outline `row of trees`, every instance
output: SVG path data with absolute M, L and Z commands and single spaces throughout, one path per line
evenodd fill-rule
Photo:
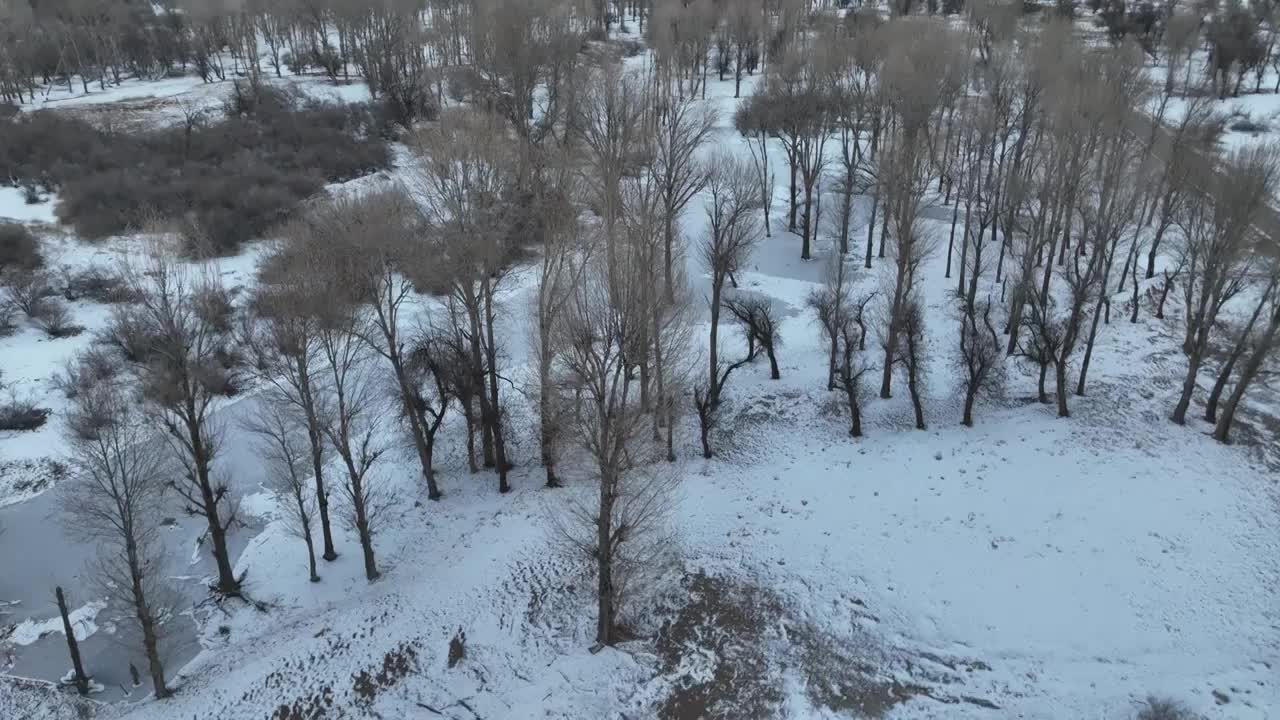
M 768 231 L 774 177 L 767 150 L 781 144 L 790 173 L 787 218 L 807 259 L 825 229 L 833 249 L 824 282 L 807 303 L 829 346 L 826 387 L 847 399 L 851 435 L 860 435 L 865 376 L 878 370 L 882 398 L 904 379 L 921 429 L 929 343 L 922 289 L 927 261 L 943 240 L 924 219 L 928 209 L 950 205 L 946 276 L 955 271 L 957 365 L 966 393 L 963 422 L 971 424 L 977 396 L 998 388 L 1010 355 L 1033 364 L 1045 403 L 1052 369 L 1059 415 L 1069 415 L 1070 379 L 1083 395 L 1090 359 L 1115 297 L 1129 294 L 1136 322 L 1143 283 L 1163 298 L 1180 286 L 1185 305 L 1188 379 L 1173 419 L 1183 421 L 1228 300 L 1247 297 L 1258 303 L 1221 368 L 1209 407 L 1224 440 L 1241 399 L 1277 345 L 1277 266 L 1256 243 L 1278 172 L 1275 152 L 1266 148 L 1236 154 L 1220 172 L 1207 163 L 1209 112 L 1195 102 L 1173 127 L 1161 130 L 1137 115 L 1149 92 L 1135 48 L 1085 49 L 1064 25 L 1019 32 L 978 6 L 969 31 L 909 18 L 886 22 L 858 13 L 809 25 L 802 18 L 765 53 L 764 83 L 734 117 L 753 156 L 706 153 L 718 119 L 703 101 L 707 56 L 696 37 L 676 34 L 646 70 L 627 72 L 614 60 L 560 62 L 502 65 L 494 81 L 522 89 L 519 102 L 453 110 L 409 138 L 417 159 L 405 187 L 319 204 L 280 230 L 251 298 L 236 303 L 214 275 L 190 276 L 163 253 L 129 275 L 138 303 L 118 310 L 108 334 L 124 370 L 87 354 L 67 374 L 76 409 L 71 427 L 81 472 L 108 478 L 78 513 L 102 512 L 99 529 L 143 630 L 158 623 L 147 587 L 156 493 L 172 491 L 205 523 L 222 593 L 240 592 L 225 542 L 236 515 L 230 492 L 215 470 L 221 434 L 213 409 L 249 379 L 263 390 L 251 429 L 297 519 L 313 579 L 320 577 L 316 557 L 336 558 L 331 495 L 338 491 L 371 581 L 379 575 L 374 541 L 389 492 L 377 469 L 398 436 L 416 457 L 428 498 L 443 496 L 433 468 L 439 433 L 459 424 L 470 469 L 492 468 L 504 493 L 514 456 L 507 406 L 517 389 L 538 409 L 538 451 L 548 487 L 559 486 L 564 469 L 586 468 L 593 480 L 590 502 L 572 501 L 561 530 L 570 545 L 596 566 L 599 643 L 614 643 L 627 586 L 646 568 L 673 480 L 663 461 L 675 460 L 674 434 L 683 411 L 695 412 L 704 456 L 711 457 L 731 375 L 763 352 L 777 378 L 781 317 L 766 299 L 736 289 L 737 275 Z M 501 342 L 512 310 L 500 301 L 516 251 L 538 245 L 530 376 L 519 386 Z M 696 297 L 686 272 L 686 252 L 695 251 L 709 279 L 707 338 L 693 338 Z M 870 200 L 865 252 L 853 263 L 856 198 Z M 175 467 L 141 454 L 141 432 L 168 439 Z M 748 346 L 740 358 L 723 347 L 721 320 L 737 321 Z M 512 34 L 512 50 L 554 47 L 555 33 Z M 388 391 L 398 409 L 396 428 L 384 426 L 373 404 Z M 855 292 L 857 265 L 879 269 L 875 292 Z M 682 222 L 701 209 L 708 230 L 686 242 Z M 683 22 L 653 9 L 648 26 L 685 32 Z M 158 693 L 165 691 L 158 656 L 149 650 Z M 782 12 L 764 17 L 771 32 L 788 27 Z

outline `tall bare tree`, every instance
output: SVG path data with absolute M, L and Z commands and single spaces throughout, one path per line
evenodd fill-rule
M 458 321 L 457 330 L 471 346 L 474 398 L 479 403 L 485 466 L 496 466 L 500 492 L 508 492 L 510 464 L 506 448 L 500 390 L 500 348 L 495 328 L 500 306 L 496 297 L 506 276 L 516 227 L 512 193 L 516 160 L 508 128 L 500 117 L 481 111 L 461 109 L 443 114 L 439 126 L 422 131 L 415 139 L 415 148 L 423 159 L 412 187 L 426 222 L 432 256 L 440 260 L 432 277 L 425 279 L 447 290 Z M 467 414 L 472 393 L 461 399 Z
M 241 584 L 234 574 L 226 534 L 236 517 L 228 485 L 216 477 L 213 465 L 222 433 L 213 411 L 221 394 L 225 393 L 232 379 L 228 361 L 229 297 L 215 272 L 209 270 L 196 276 L 173 257 L 172 251 L 158 243 L 151 248 L 143 267 L 126 267 L 125 277 L 138 304 L 116 310 L 115 321 L 132 324 L 146 336 L 145 355 L 135 366 L 145 398 L 148 418 L 166 439 L 183 472 L 172 484 L 190 512 L 203 516 L 207 526 L 207 536 L 218 573 L 216 589 L 223 594 L 237 595 Z
M 329 377 L 324 405 L 324 432 L 342 463 L 346 476 L 342 489 L 349 506 L 348 524 L 356 531 L 361 546 L 366 577 L 370 582 L 380 577 L 373 541 L 379 516 L 389 499 L 369 473 L 388 449 L 380 437 L 373 389 L 367 365 L 368 344 L 362 339 L 368 332 L 359 309 L 353 308 L 343 312 L 334 312 L 320 327 L 318 333 L 321 351 Z
M 260 270 L 260 283 L 252 302 L 254 314 L 247 314 L 241 340 L 251 357 L 248 368 L 281 399 L 288 402 L 304 422 L 311 463 L 310 474 L 323 545 L 322 556 L 327 562 L 337 558 L 330 518 L 329 490 L 325 482 L 326 449 L 321 404 L 324 391 L 324 378 L 318 332 L 332 288 L 325 280 L 325 273 L 316 271 L 316 258 L 310 245 L 311 225 L 303 219 L 288 224 L 281 233 L 286 239 L 265 255 Z
M 1243 288 L 1252 255 L 1256 221 L 1275 189 L 1280 166 L 1280 156 L 1274 146 L 1260 146 L 1235 152 L 1228 160 L 1228 170 L 1212 175 L 1210 191 L 1188 202 L 1179 224 L 1183 231 L 1183 245 L 1181 249 L 1189 274 L 1185 282 L 1186 330 L 1183 348 L 1189 358 L 1181 394 L 1172 416 L 1174 422 L 1184 425 L 1200 369 L 1207 354 L 1212 330 L 1223 305 Z
M 110 382 L 79 388 L 66 417 L 74 475 L 60 490 L 60 499 L 68 530 L 96 549 L 97 555 L 91 566 L 96 580 L 118 607 L 128 608 L 127 616 L 138 635 L 157 698 L 170 696 L 162 656 L 165 620 L 174 610 L 171 593 L 164 583 L 158 534 L 165 487 L 170 471 L 163 456 L 147 445 L 149 424 L 135 411 L 123 389 Z
M 653 180 L 658 186 L 662 203 L 664 288 L 669 298 L 674 294 L 673 263 L 679 260 L 675 229 L 679 218 L 686 206 L 703 187 L 706 181 L 705 170 L 697 160 L 696 153 L 710 138 L 715 127 L 716 115 L 713 108 L 700 102 L 690 100 L 673 102 L 659 118 L 653 144 L 653 155 L 649 169 Z
M 628 585 L 628 572 L 646 567 L 653 540 L 670 504 L 673 475 L 654 469 L 644 441 L 645 420 L 628 356 L 641 355 L 649 344 L 649 313 L 644 306 L 648 273 L 607 269 L 597 255 L 590 271 L 577 286 L 558 326 L 556 346 L 566 382 L 582 400 L 573 415 L 577 437 L 590 460 L 594 501 L 570 503 L 567 517 L 560 525 L 563 537 L 595 564 L 597 608 L 596 643 L 607 646 L 624 639 L 616 625 Z
M 291 532 L 303 540 L 307 553 L 309 580 L 317 583 L 321 579 L 317 571 L 314 535 L 316 503 L 311 487 L 309 472 L 312 459 L 305 419 L 300 417 L 292 403 L 279 392 L 269 392 L 261 399 L 262 411 L 246 421 L 246 428 L 258 438 L 257 445 L 258 454 L 266 466 L 267 484 L 280 498 L 285 510 L 286 525 Z

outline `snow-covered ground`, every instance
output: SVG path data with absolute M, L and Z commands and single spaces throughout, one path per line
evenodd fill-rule
M 762 706 L 795 718 L 1129 718 L 1146 694 L 1174 696 L 1210 718 L 1266 720 L 1280 709 L 1280 522 L 1276 447 L 1220 446 L 1196 422 L 1180 428 L 1167 421 L 1184 365 L 1177 347 L 1181 309 L 1172 296 L 1163 322 L 1148 310 L 1131 326 L 1119 297 L 1110 323 L 1101 328 L 1086 397 L 1073 397 L 1070 420 L 1034 402 L 1034 377 L 1014 367 L 1005 397 L 979 404 L 974 429 L 960 427 L 960 389 L 952 368 L 957 319 L 941 252 L 924 269 L 930 345 L 926 391 L 929 431 L 915 431 L 903 383 L 894 399 L 867 401 L 864 439 L 851 440 L 837 396 L 825 390 L 825 349 L 803 300 L 819 279 L 831 242 L 820 239 L 812 262 L 799 261 L 799 238 L 785 231 L 785 189 L 779 185 L 772 230 L 738 281 L 782 308 L 781 381 L 757 363 L 733 375 L 717 459 L 700 459 L 692 418 L 680 427 L 671 563 L 645 591 L 647 611 L 633 620 L 647 637 L 592 654 L 591 576 L 558 550 L 549 519 L 569 494 L 591 492 L 585 473 L 569 471 L 566 490 L 542 490 L 533 410 L 515 389 L 506 395 L 514 433 L 514 493 L 499 496 L 493 474 L 466 472 L 458 423 L 447 424 L 437 459 L 444 501 L 427 502 L 411 457 L 398 455 L 378 468 L 376 479 L 396 494 L 395 510 L 375 539 L 384 578 L 366 584 L 354 534 L 337 528 L 338 561 L 321 564 L 322 583 L 308 583 L 303 545 L 287 532 L 277 501 L 260 487 L 251 445 L 233 435 L 224 453 L 255 524 L 240 533 L 238 562 L 257 608 L 228 603 L 197 617 L 198 654 L 181 670 L 174 699 L 98 706 L 99 716 L 137 719 L 311 717 L 593 718 L 759 717 Z M 4 378 L 55 411 L 45 429 L 0 438 L 0 458 L 26 461 L 59 456 L 61 400 L 49 377 L 91 337 L 46 341 L 27 328 L 0 342 Z M 533 272 L 516 272 L 501 296 L 501 335 L 517 390 L 528 376 L 527 353 Z M 71 717 L 66 696 L 0 678 L 0 717 Z M 53 232 L 45 238 L 48 256 L 68 265 L 110 263 L 138 248 L 131 238 L 91 246 Z M 747 152 L 731 126 L 732 83 L 712 82 L 708 96 L 722 110 L 717 145 Z M 230 285 L 250 283 L 256 247 L 220 265 Z M 107 307 L 78 302 L 75 320 L 91 330 L 105 322 Z M 699 198 L 685 215 L 684 234 L 694 243 L 706 230 Z M 26 604 L 19 639 L 54 615 Z M 859 288 L 874 288 L 885 260 L 870 272 L 854 263 Z M 465 632 L 465 656 L 450 669 L 449 643 Z M 696 297 L 705 295 L 706 275 L 689 254 Z M 0 550 L 40 551 L 9 535 L 0 535 Z M 138 92 L 159 97 L 195 91 L 165 84 Z M 742 352 L 740 334 L 722 331 L 726 353 Z M 251 396 L 226 409 L 227 416 L 254 411 Z M 944 236 L 948 222 L 926 219 L 925 231 Z M 47 495 L 13 505 L 10 512 L 37 506 Z M 786 169 L 781 147 L 773 147 L 773 167 Z

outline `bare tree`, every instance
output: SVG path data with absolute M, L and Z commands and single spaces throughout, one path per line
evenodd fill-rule
M 797 230 L 797 211 L 804 208 L 799 217 L 802 242 L 801 259 L 809 259 L 817 225 L 814 216 L 814 204 L 817 197 L 817 183 L 828 160 L 825 151 L 835 106 L 826 85 L 827 56 L 796 41 L 786 55 L 771 64 L 765 92 L 768 99 L 764 101 L 769 109 L 759 119 L 770 123 L 769 132 L 780 139 L 788 157 L 790 178 L 789 193 L 788 230 Z M 803 206 L 799 202 L 799 190 L 803 190 Z
M 302 419 L 307 436 L 311 465 L 310 472 L 322 541 L 322 556 L 327 562 L 336 559 L 329 510 L 329 490 L 326 484 L 326 443 L 323 426 L 322 405 L 325 386 L 318 327 L 329 311 L 333 288 L 317 265 L 320 257 L 311 246 L 312 225 L 303 219 L 288 224 L 280 233 L 287 239 L 266 254 L 260 268 L 260 284 L 253 299 L 254 315 L 247 315 L 240 339 L 252 358 L 247 367 L 282 400 L 286 401 Z
M 482 426 L 481 435 L 485 465 L 497 467 L 500 492 L 509 492 L 508 474 L 511 467 L 506 448 L 500 390 L 500 348 L 495 330 L 497 316 L 501 311 L 495 296 L 507 275 L 510 247 L 516 229 L 511 199 L 515 158 L 507 127 L 501 118 L 488 113 L 462 109 L 444 114 L 438 127 L 425 130 L 415 138 L 415 147 L 424 159 L 415 181 L 415 196 L 423 210 L 434 258 L 439 260 L 431 277 L 424 279 L 448 290 L 458 333 L 469 343 L 473 377 L 466 387 L 476 390 L 462 398 L 465 413 L 470 413 L 470 400 L 478 401 Z
M 725 298 L 723 305 L 739 323 L 748 341 L 748 360 L 754 360 L 757 347 L 765 353 L 770 363 L 770 378 L 774 380 L 780 379 L 780 372 L 776 354 L 782 340 L 778 327 L 782 319 L 772 302 L 766 297 L 758 295 L 740 295 L 735 297 Z
M 664 289 L 670 298 L 674 293 L 673 274 L 673 262 L 679 259 L 675 229 L 676 224 L 685 207 L 703 187 L 707 179 L 705 169 L 696 161 L 696 152 L 712 136 L 717 118 L 713 107 L 690 100 L 673 102 L 660 117 L 653 144 L 653 157 L 650 163 L 650 173 L 659 190 L 662 204 Z
M 846 403 L 850 416 L 850 437 L 863 437 L 861 407 L 864 393 L 862 383 L 862 379 L 869 369 L 858 349 L 865 346 L 865 341 L 861 337 L 866 330 L 855 331 L 851 316 L 845 315 L 839 327 L 839 344 L 842 359 L 838 369 L 838 383 L 845 396 Z
M 931 160 L 926 150 L 935 115 L 958 89 L 960 80 L 954 62 L 959 52 L 956 38 L 944 30 L 935 38 L 921 32 L 922 24 L 900 20 L 885 26 L 889 36 L 889 57 L 897 60 L 886 64 L 883 79 L 885 103 L 893 112 L 894 130 L 886 135 L 886 147 L 880 150 L 879 184 L 884 195 L 886 228 L 891 229 L 895 271 L 887 277 L 886 298 L 888 305 L 882 339 L 885 354 L 880 396 L 890 398 L 893 369 L 898 363 L 908 309 L 912 304 L 920 266 L 933 249 L 934 240 L 916 227 L 928 186 Z
M 725 283 L 745 262 L 760 238 L 758 217 L 754 213 L 758 196 L 751 165 L 741 159 L 722 153 L 711 159 L 707 185 L 706 212 L 709 224 L 709 232 L 701 248 L 703 263 L 711 275 L 711 293 L 709 299 L 711 322 L 708 341 L 708 370 L 702 384 L 695 388 L 694 399 L 700 422 L 704 456 L 711 457 L 709 438 L 722 396 L 724 385 L 732 371 L 747 362 L 749 358 L 730 364 L 723 363 L 720 357 L 719 326 Z
M 620 64 L 611 63 L 591 72 L 577 107 L 575 126 L 585 149 L 588 164 L 586 184 L 595 191 L 593 199 L 596 209 L 603 219 L 603 232 L 607 265 L 612 273 L 618 266 L 617 258 L 619 235 L 617 226 L 623 211 L 623 178 L 635 169 L 636 162 L 648 148 L 650 140 L 646 119 L 651 111 L 651 99 L 648 95 L 648 82 L 635 74 L 624 71 Z
M 75 474 L 60 490 L 61 507 L 69 531 L 97 549 L 97 556 L 90 566 L 98 583 L 117 606 L 126 608 L 140 639 L 157 698 L 169 696 L 162 656 L 165 620 L 172 611 L 159 557 L 159 515 L 169 471 L 162 456 L 147 444 L 148 427 L 133 409 L 121 387 L 104 382 L 77 394 L 67 414 L 68 435 Z
M 923 389 L 925 381 L 925 354 L 927 341 L 923 308 L 919 300 L 913 298 L 908 301 L 903 317 L 902 326 L 903 351 L 898 360 L 905 368 L 907 373 L 908 389 L 915 415 L 916 429 L 922 430 L 926 429 L 923 406 Z
M 960 325 L 958 364 L 965 387 L 965 397 L 962 424 L 971 427 L 973 423 L 972 413 L 976 398 L 981 394 L 993 392 L 999 389 L 1003 381 L 1003 369 L 1004 348 L 991 320 L 992 303 L 989 298 L 980 307 L 966 304 Z
M 555 447 L 562 422 L 553 376 L 555 358 L 554 327 L 584 272 L 593 247 L 591 234 L 581 221 L 576 203 L 581 194 L 573 177 L 570 164 L 566 156 L 555 164 L 546 185 L 551 187 L 540 195 L 542 206 L 539 210 L 543 225 L 543 247 L 538 269 L 536 304 L 532 309 L 535 332 L 532 336 L 537 367 L 537 390 L 539 413 L 539 437 L 541 460 L 546 476 L 546 487 L 561 487 L 555 468 Z
M 708 351 L 710 383 L 707 388 L 708 397 L 713 404 L 718 403 L 721 387 L 718 377 L 719 359 L 719 322 L 725 283 L 746 263 L 760 238 L 758 218 L 754 214 L 758 196 L 750 165 L 741 159 L 722 152 L 709 161 L 710 168 L 707 184 L 706 213 L 710 229 L 701 249 L 703 263 L 711 275 L 711 294 L 709 299 L 711 320 Z
M 649 313 L 644 307 L 648 275 L 639 268 L 611 272 L 598 256 L 576 289 L 557 326 L 557 349 L 566 384 L 582 400 L 574 413 L 575 434 L 590 459 L 594 490 L 598 492 L 594 502 L 570 504 L 568 519 L 560 525 L 566 539 L 594 562 L 597 580 L 597 644 L 609 645 L 624 639 L 617 631 L 617 616 L 625 597 L 627 571 L 644 566 L 645 542 L 659 527 L 670 501 L 673 475 L 652 469 L 643 439 L 645 423 L 628 357 L 641 354 L 649 344 Z
M 311 222 L 318 232 L 331 234 L 335 242 L 328 245 L 340 260 L 334 280 L 358 293 L 356 297 L 370 308 L 369 322 L 360 326 L 365 333 L 363 338 L 372 350 L 386 362 L 403 425 L 416 454 L 430 499 L 437 500 L 442 496 L 435 478 L 428 430 L 443 414 L 443 410 L 424 403 L 420 384 L 411 369 L 411 333 L 404 316 L 417 294 L 413 278 L 427 277 L 435 264 L 429 245 L 418 240 L 418 212 L 410 197 L 401 190 L 395 189 L 337 201 L 316 211 Z
M 1274 191 L 1280 167 L 1276 147 L 1260 146 L 1252 149 L 1238 151 L 1229 159 L 1230 169 L 1212 176 L 1212 191 L 1189 201 L 1179 222 L 1184 238 L 1181 250 L 1189 276 L 1185 284 L 1186 332 L 1183 349 L 1188 354 L 1188 366 L 1180 397 L 1172 416 L 1173 421 L 1183 425 L 1195 389 L 1198 374 L 1209 347 L 1210 336 L 1222 306 L 1243 287 L 1250 262 L 1254 236 L 1254 224 Z
M 768 153 L 769 140 L 772 136 L 775 121 L 771 116 L 776 107 L 772 99 L 764 95 L 753 95 L 741 104 L 735 114 L 735 128 L 747 139 L 760 191 L 764 228 L 766 237 L 771 237 L 770 217 L 773 205 L 774 176 L 770 168 Z
M 1273 269 L 1272 281 L 1268 291 L 1259 302 L 1259 307 L 1269 301 L 1267 325 L 1259 334 L 1250 357 L 1242 368 L 1235 386 L 1225 403 L 1215 425 L 1213 436 L 1221 442 L 1228 442 L 1230 431 L 1241 402 L 1247 390 L 1259 376 L 1268 357 L 1273 356 L 1280 347 L 1280 294 L 1277 290 L 1276 278 L 1279 274 Z
M 349 524 L 357 533 L 362 549 L 366 578 L 371 582 L 380 576 L 376 561 L 373 540 L 379 515 L 388 499 L 368 474 L 387 449 L 380 439 L 377 417 L 374 413 L 374 397 L 366 362 L 367 343 L 361 338 L 368 332 L 357 309 L 328 318 L 318 331 L 321 350 L 330 377 L 324 402 L 324 432 L 342 462 L 347 475 L 342 489 L 350 506 Z
M 1207 422 L 1217 423 L 1217 409 L 1225 389 L 1233 374 L 1236 364 L 1244 354 L 1254 337 L 1254 330 L 1266 307 L 1267 301 L 1280 283 L 1280 268 L 1276 268 L 1270 275 L 1246 323 L 1240 330 L 1229 354 L 1219 369 L 1217 378 L 1207 402 L 1204 417 Z
M 312 460 L 305 420 L 300 419 L 292 402 L 277 392 L 269 392 L 260 401 L 262 411 L 246 421 L 246 429 L 258 437 L 257 450 L 266 467 L 268 487 L 276 493 L 284 505 L 286 524 L 289 530 L 304 541 L 307 552 L 309 578 L 311 582 L 319 582 L 321 578 L 317 572 L 313 533 L 316 516 L 316 502 L 310 486 L 310 464 Z
M 144 267 L 126 267 L 124 276 L 139 304 L 115 310 L 116 320 L 133 322 L 148 339 L 141 362 L 134 364 L 146 403 L 148 418 L 166 439 L 184 471 L 171 483 L 191 513 L 203 515 L 218 576 L 216 590 L 227 595 L 239 594 L 240 582 L 233 572 L 226 534 L 236 517 L 228 485 L 215 477 L 213 462 L 219 448 L 222 431 L 212 413 L 219 397 L 230 387 L 231 377 L 227 352 L 229 322 L 225 314 L 230 308 L 228 297 L 215 271 L 206 272 L 195 278 L 173 258 L 170 252 L 158 243 L 150 250 Z
M 832 390 L 836 388 L 840 343 L 844 337 L 846 324 L 851 323 L 854 303 L 851 297 L 851 281 L 842 255 L 834 254 L 828 259 L 822 286 L 812 291 L 806 300 L 806 304 L 814 313 L 829 346 L 827 376 L 827 389 Z M 863 340 L 859 338 L 859 350 Z
M 1046 387 L 1047 373 L 1058 357 L 1063 335 L 1062 328 L 1056 317 L 1056 304 L 1051 296 L 1040 296 L 1038 288 L 1031 288 L 1027 303 L 1026 334 L 1019 337 L 1015 355 L 1031 362 L 1038 368 L 1038 402 L 1045 404 L 1049 403 Z

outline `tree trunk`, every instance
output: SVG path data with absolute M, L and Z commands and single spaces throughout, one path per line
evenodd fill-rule
M 425 432 L 424 419 L 415 406 L 414 391 L 400 359 L 398 351 L 392 350 L 390 358 L 400 392 L 403 411 L 408 422 L 415 450 L 419 458 L 421 472 L 428 489 L 428 500 L 438 500 L 442 497 L 434 477 L 431 454 L 427 447 Z
M 1067 384 L 1066 361 L 1057 361 L 1055 365 L 1056 395 L 1058 410 L 1058 417 L 1063 418 L 1070 417 L 1067 399 Z
M 1237 340 L 1226 362 L 1218 375 L 1206 406 L 1205 419 L 1211 423 L 1216 423 L 1217 417 L 1217 408 L 1221 397 L 1233 371 L 1235 365 L 1246 349 L 1252 330 L 1263 310 L 1269 296 L 1275 287 L 1274 283 L 1267 288 L 1259 301 Z
M 874 244 L 874 233 L 879 202 L 879 194 L 877 189 L 872 195 L 872 203 L 870 219 L 868 225 L 866 254 L 865 257 L 865 268 L 870 269 L 872 266 L 872 260 Z
M 813 196 L 814 184 L 810 182 L 808 177 L 804 177 L 804 195 L 802 245 L 801 260 L 807 260 L 811 258 L 811 254 L 810 249 L 813 236 Z
M 212 552 L 218 571 L 218 578 L 217 588 L 219 592 L 228 595 L 238 595 L 240 587 L 236 579 L 230 561 L 225 532 L 217 515 L 216 508 L 217 501 L 211 486 L 206 481 L 201 483 L 202 498 L 206 508 L 212 508 L 205 513 L 212 547 Z
M 67 605 L 61 586 L 55 586 L 55 595 L 73 668 L 74 683 L 78 693 L 82 696 L 87 695 L 89 690 L 89 679 L 84 670 L 78 645 L 69 616 Z
M 356 516 L 356 525 L 360 543 L 362 548 L 364 566 L 367 580 L 372 582 L 380 576 L 377 566 L 367 508 L 363 498 L 362 481 L 356 481 L 353 490 L 354 501 L 353 506 Z
M 597 570 L 598 574 L 597 593 L 598 609 L 596 642 L 604 647 L 614 643 L 614 586 L 613 579 L 612 510 L 614 502 L 614 480 L 607 471 L 601 479 L 601 489 L 599 513 L 597 520 Z
M 314 550 L 314 540 L 309 524 L 305 524 L 303 528 L 303 538 L 306 546 L 308 558 L 309 576 L 310 582 L 319 582 L 321 578 L 318 574 L 317 567 L 316 558 Z
M 171 693 L 167 686 L 159 651 L 159 639 L 157 634 L 155 617 L 145 597 L 143 586 L 142 566 L 134 539 L 130 536 L 126 541 L 126 557 L 129 567 L 132 594 L 135 616 L 139 622 L 143 638 L 144 653 L 147 657 L 149 670 L 153 683 L 153 690 L 156 698 L 167 698 Z
M 886 242 L 888 233 L 889 215 L 888 208 L 882 216 L 881 233 L 878 254 L 879 258 L 886 258 Z
M 793 150 L 792 153 L 788 153 L 789 165 L 789 199 L 788 222 L 788 230 L 792 232 L 796 231 L 796 218 L 798 206 L 797 171 L 797 165 Z
M 849 401 L 850 406 L 851 424 L 850 435 L 855 438 L 862 437 L 863 434 L 861 422 L 860 405 L 855 395 Z
M 1188 369 L 1183 381 L 1181 394 L 1171 419 L 1179 425 L 1184 425 L 1186 421 L 1186 415 L 1195 390 L 1197 377 L 1203 359 L 1200 346 L 1197 342 L 1197 346 L 1193 348 L 1188 358 Z
M 1230 429 L 1233 423 L 1235 415 L 1246 390 L 1256 377 L 1261 368 L 1266 357 L 1278 340 L 1280 333 L 1280 304 L 1273 313 L 1264 337 L 1260 340 L 1241 373 L 1236 385 L 1226 403 L 1214 429 L 1214 437 L 1221 442 L 1228 442 Z
M 323 467 L 324 441 L 312 399 L 308 373 L 301 373 L 300 378 L 301 395 L 306 409 L 306 418 L 318 512 L 321 523 L 322 536 L 324 548 L 322 557 L 328 562 L 338 558 L 334 545 L 329 514 L 329 499 L 323 477 Z
M 1094 311 L 1089 335 L 1087 339 L 1085 352 L 1082 361 L 1075 394 L 1082 397 L 1085 393 L 1086 376 L 1089 368 L 1103 305 L 1106 301 L 1106 297 L 1100 297 Z M 1102 285 L 1104 289 L 1108 277 L 1104 272 Z
M 540 399 L 540 447 L 541 461 L 545 471 L 547 488 L 558 488 L 562 485 L 555 472 L 555 468 L 553 448 L 553 434 L 548 417 L 551 413 L 551 404 L 548 394 L 550 383 L 549 378 L 544 378 L 543 389 Z
M 713 268 L 712 289 L 710 301 L 710 324 L 708 353 L 709 357 L 709 370 L 707 395 L 706 402 L 713 406 L 718 402 L 720 389 L 718 384 L 719 380 L 718 367 L 718 328 L 720 313 L 721 297 L 723 285 L 725 279 L 722 271 Z
M 492 430 L 493 442 L 499 478 L 499 493 L 508 493 L 511 489 L 508 480 L 508 473 L 510 468 L 505 450 L 505 443 L 501 424 L 497 364 L 497 349 L 495 335 L 495 320 L 493 310 L 492 288 L 486 279 L 482 285 L 485 316 L 486 345 L 485 350 L 488 363 L 487 372 L 489 384 L 490 425 Z
M 916 425 L 916 429 L 921 430 L 925 430 L 926 426 L 923 413 L 922 400 L 919 390 L 914 363 L 909 367 L 908 378 L 908 387 L 910 396 L 912 401 Z

